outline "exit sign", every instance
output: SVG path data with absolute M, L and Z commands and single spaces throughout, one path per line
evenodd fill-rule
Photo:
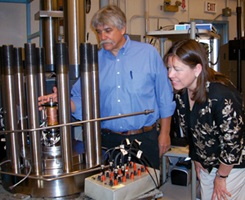
M 217 11 L 217 3 L 213 2 L 205 1 L 205 12 L 214 13 L 218 12 Z

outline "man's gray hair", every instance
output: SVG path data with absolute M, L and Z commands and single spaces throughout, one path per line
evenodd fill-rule
M 125 15 L 119 7 L 114 5 L 110 5 L 104 7 L 95 13 L 92 19 L 92 24 L 93 28 L 97 29 L 97 25 L 103 26 L 105 25 L 116 26 L 118 30 L 122 30 L 122 28 L 126 26 L 126 17 Z

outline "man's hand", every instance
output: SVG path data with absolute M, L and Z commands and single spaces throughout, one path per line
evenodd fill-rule
M 50 101 L 50 98 L 52 98 L 53 102 L 58 102 L 57 87 L 53 87 L 53 93 L 51 94 L 38 97 L 38 102 L 39 110 L 41 111 L 43 109 L 42 104 L 43 104 Z
M 160 134 L 158 138 L 159 150 L 159 157 L 160 157 L 164 154 L 170 149 L 170 145 L 171 143 L 169 134 Z
M 159 157 L 160 157 L 167 152 L 170 148 L 171 143 L 170 136 L 170 128 L 171 120 L 171 116 L 166 118 L 161 118 L 161 129 L 160 134 L 158 138 L 159 150 Z

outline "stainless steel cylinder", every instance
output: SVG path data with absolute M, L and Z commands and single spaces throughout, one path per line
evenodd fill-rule
M 99 89 L 99 81 L 98 62 L 98 46 L 96 45 L 91 45 L 92 61 L 91 66 L 92 86 L 92 115 L 93 119 L 101 118 L 100 117 L 100 108 Z M 95 122 L 93 122 L 94 128 L 94 132 L 95 152 L 95 163 L 97 164 L 101 164 L 102 153 L 101 142 L 101 122 L 99 121 Z
M 79 47 L 80 43 L 84 43 L 86 40 L 86 25 L 85 0 L 63 0 L 64 10 L 64 25 L 65 41 L 68 45 L 69 49 L 69 63 L 70 79 L 74 79 L 78 78 L 80 74 L 79 75 L 80 69 L 79 71 L 80 58 Z
M 196 37 L 196 25 L 195 21 L 192 21 L 191 24 L 190 37 L 190 39 L 195 39 Z
M 6 112 L 6 108 L 3 106 L 6 105 L 6 96 L 2 94 L 5 94 L 4 79 L 4 73 L 3 62 L 3 58 L 2 45 L 0 48 L 0 66 L 1 82 L 0 97 L 1 105 L 0 103 L 1 108 L 1 112 L 0 117 L 1 117 L 0 122 L 1 130 L 4 129 L 2 130 L 6 129 L 3 127 L 5 126 L 4 123 L 4 113 Z
M 43 47 L 38 47 L 37 49 L 36 47 L 37 55 L 37 69 L 38 87 L 38 96 L 42 96 L 46 95 L 46 86 L 45 69 L 45 52 Z M 40 113 L 40 119 L 43 121 L 45 118 L 46 117 L 45 110 L 42 110 Z
M 3 82 L 4 79 L 2 79 L 4 76 L 3 68 L 2 63 L 2 46 L 0 46 L 0 76 L 1 86 L 2 86 L 0 90 L 0 108 L 4 107 L 3 106 L 3 95 L 1 94 L 3 94 L 2 90 L 3 84 L 4 80 Z
M 40 124 L 38 109 L 38 99 L 37 68 L 36 49 L 35 44 L 31 43 L 26 43 L 25 46 L 25 55 L 26 77 L 26 84 L 28 112 L 28 117 L 29 127 L 32 128 L 38 128 Z M 37 175 L 40 175 L 42 171 L 41 158 L 41 135 L 40 131 L 32 131 L 30 134 L 30 139 L 31 155 L 33 172 Z
M 87 43 L 81 43 L 80 46 L 80 54 L 81 62 L 80 60 L 81 66 L 81 76 L 81 84 L 82 104 L 83 116 L 83 120 L 87 120 L 92 119 L 93 116 L 92 111 L 92 86 L 91 65 L 91 60 L 92 56 L 91 49 L 91 44 Z M 85 154 L 86 162 L 90 167 L 94 165 L 95 163 L 95 152 L 94 133 L 94 129 L 93 125 L 90 121 L 89 123 L 85 123 L 83 126 L 83 134 L 85 150 Z
M 20 164 L 19 143 L 18 134 L 14 134 L 14 130 L 18 130 L 17 122 L 16 101 L 15 85 L 14 78 L 13 49 L 13 45 L 3 45 L 2 47 L 3 53 L 3 57 L 4 77 L 4 86 L 6 89 L 4 95 L 6 99 L 4 107 L 6 107 L 6 112 L 4 115 L 5 121 L 5 125 L 7 130 L 13 130 L 13 131 L 12 133 L 9 133 L 7 139 L 10 141 L 6 141 L 9 143 L 10 150 L 9 152 L 11 163 L 11 167 L 17 174 L 19 167 L 20 169 Z
M 59 123 L 63 124 L 64 123 L 68 123 L 71 121 L 70 100 L 69 79 L 68 55 L 68 49 L 66 45 L 66 43 L 57 43 L 56 46 L 56 57 L 57 75 L 58 97 L 59 101 L 58 105 L 59 113 Z M 65 173 L 71 172 L 72 168 L 72 143 L 71 126 L 65 126 L 60 128 L 61 141 L 63 160 L 63 169 Z
M 18 118 L 17 121 L 17 126 L 19 130 L 23 130 L 27 128 L 27 110 L 25 89 L 24 82 L 24 76 L 23 63 L 22 52 L 22 48 L 14 48 L 13 55 L 14 53 L 14 75 L 16 83 L 16 93 L 17 113 Z M 27 153 L 26 149 L 27 145 L 27 134 L 26 132 L 22 132 L 19 134 L 21 138 L 21 153 L 24 158 L 23 162 L 26 167 L 28 164 L 27 160 L 25 158 L 27 157 Z
M 58 18 L 56 17 L 44 17 L 46 18 L 42 18 L 42 32 L 43 42 L 43 46 L 45 49 L 46 64 L 45 68 L 47 68 L 45 70 L 49 72 L 54 72 L 55 70 L 55 45 L 58 41 Z M 58 9 L 58 0 L 42 0 L 41 3 L 41 9 L 47 11 L 57 11 Z

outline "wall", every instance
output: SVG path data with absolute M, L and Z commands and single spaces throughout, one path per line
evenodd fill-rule
M 233 13 L 231 17 L 218 17 L 218 21 L 229 21 L 229 40 L 233 40 L 236 35 L 236 12 L 237 0 L 212 0 L 211 2 L 217 2 L 217 13 L 204 13 L 204 4 L 205 0 L 185 0 L 187 5 L 186 10 L 181 10 L 175 13 L 169 12 L 165 12 L 160 9 L 160 6 L 163 5 L 163 0 L 107 0 L 107 2 L 119 5 L 123 11 L 125 11 L 127 18 L 127 32 L 131 34 L 141 35 L 141 41 L 144 41 L 145 25 L 144 15 L 146 10 L 149 15 L 148 28 L 149 31 L 155 31 L 159 26 L 166 27 L 181 22 L 187 22 L 191 19 L 197 19 L 212 20 L 217 16 L 222 13 L 222 9 L 227 6 L 231 8 Z M 26 34 L 26 8 L 25 4 L 13 3 L 0 3 L 0 25 L 1 29 L 0 34 L 0 45 L 7 44 L 12 44 L 18 47 L 23 47 L 25 42 L 27 41 Z M 87 16 L 87 30 L 90 36 L 88 42 L 97 43 L 96 35 L 90 26 L 91 19 L 94 12 L 99 9 L 99 0 L 91 0 L 92 4 L 91 11 Z M 34 15 L 39 9 L 39 0 L 33 0 L 31 4 L 31 20 L 32 24 L 31 28 L 33 33 L 39 30 L 39 21 L 34 21 Z M 39 38 L 33 40 L 33 42 L 39 45 Z M 174 0 L 170 3 L 174 5 Z M 155 18 L 159 16 L 159 19 Z

